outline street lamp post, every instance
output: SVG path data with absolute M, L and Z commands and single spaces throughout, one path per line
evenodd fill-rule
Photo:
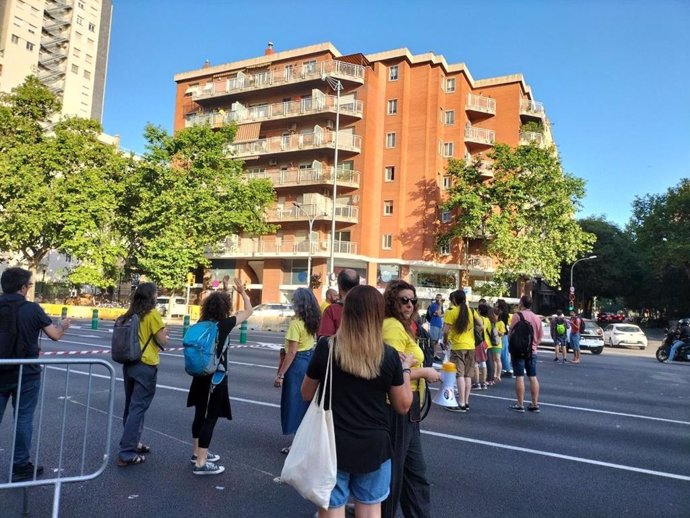
M 322 80 L 326 81 L 329 85 L 336 93 L 336 117 L 335 128 L 334 151 L 334 168 L 332 194 L 331 238 L 330 243 L 329 270 L 329 287 L 333 287 L 334 277 L 334 270 L 335 266 L 334 262 L 336 226 L 336 211 L 337 189 L 338 157 L 339 117 L 340 119 L 340 93 L 343 88 L 341 81 L 323 73 Z
M 293 201 L 293 205 L 305 215 L 308 219 L 309 228 L 308 243 L 309 248 L 308 251 L 307 279 L 307 287 L 309 288 L 311 285 L 311 274 L 312 252 L 312 242 L 313 224 L 316 216 L 314 215 L 317 213 L 311 214 L 307 213 L 299 203 Z
M 571 265 L 570 280 L 570 296 L 572 297 L 573 303 L 574 301 L 574 293 L 575 295 L 573 280 L 573 273 L 575 265 L 582 261 L 591 260 L 596 259 L 597 258 L 596 254 L 591 256 L 582 258 L 577 260 Z

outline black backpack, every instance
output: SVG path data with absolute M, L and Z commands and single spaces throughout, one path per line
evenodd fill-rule
M 533 329 L 531 324 L 525 319 L 521 312 L 517 312 L 519 320 L 512 328 L 509 340 L 509 351 L 513 359 L 530 359 L 532 355 Z
M 18 316 L 19 307 L 21 307 L 28 302 L 24 300 L 18 301 L 4 301 L 0 302 L 0 359 L 19 359 L 25 356 L 24 346 L 19 339 Z M 0 368 L 0 373 L 6 374 L 19 373 L 19 365 L 2 365 Z
M 111 356 L 113 361 L 123 364 L 132 364 L 140 361 L 144 351 L 153 337 L 153 334 L 148 338 L 143 349 L 140 345 L 139 338 L 139 328 L 140 318 L 136 313 L 127 318 L 120 317 L 115 321 L 111 343 Z

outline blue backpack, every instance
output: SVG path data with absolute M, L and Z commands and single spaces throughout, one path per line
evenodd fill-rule
M 202 376 L 211 375 L 216 372 L 221 359 L 228 345 L 229 335 L 226 339 L 220 355 L 217 353 L 219 333 L 217 322 L 211 321 L 200 321 L 190 327 L 183 338 L 183 342 L 185 366 L 185 370 L 189 375 L 196 376 Z

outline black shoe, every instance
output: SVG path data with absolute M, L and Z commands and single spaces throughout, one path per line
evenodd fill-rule
M 34 469 L 36 472 L 36 476 L 41 476 L 44 470 L 43 466 L 39 465 L 35 467 L 30 461 L 26 465 L 22 466 L 14 466 L 12 474 L 12 482 L 19 481 L 28 480 L 34 478 Z
M 464 406 L 455 406 L 453 407 L 446 407 L 446 410 L 452 412 L 466 412 L 466 410 Z

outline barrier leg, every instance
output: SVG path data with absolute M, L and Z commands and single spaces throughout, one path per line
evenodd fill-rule
M 247 331 L 248 325 L 246 320 L 241 323 L 240 330 L 240 344 L 246 344 L 247 342 Z
M 99 325 L 99 313 L 98 309 L 94 309 L 92 313 L 91 329 L 97 330 Z
M 183 320 L 182 336 L 184 337 L 190 326 L 190 315 L 184 315 Z

